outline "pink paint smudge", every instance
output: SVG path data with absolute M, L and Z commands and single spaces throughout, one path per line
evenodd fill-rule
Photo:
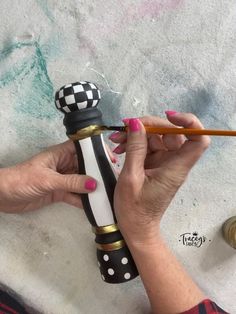
M 121 0 L 119 4 L 120 5 L 120 9 L 117 14 L 117 19 L 109 18 L 109 15 L 105 15 L 103 20 L 98 19 L 94 19 L 93 23 L 87 23 L 81 26 L 81 31 L 84 36 L 84 39 L 81 44 L 82 47 L 89 50 L 93 53 L 95 53 L 95 48 L 91 41 L 86 38 L 87 34 L 96 33 L 98 38 L 103 38 L 105 39 L 112 34 L 114 36 L 117 34 L 119 34 L 125 30 L 131 25 L 138 22 L 143 19 L 154 19 L 159 17 L 166 12 L 176 10 L 180 8 L 185 2 L 185 0 L 139 0 L 135 7 L 134 5 L 131 6 L 126 3 L 126 2 Z M 109 1 L 109 6 L 106 7 L 106 10 L 112 12 L 112 6 Z
M 145 1 L 141 3 L 141 4 L 137 9 L 138 16 L 141 18 L 148 17 L 153 18 L 157 17 L 164 11 L 174 10 L 178 8 L 179 8 L 179 6 L 183 4 L 184 1 L 182 0 L 145 0 Z

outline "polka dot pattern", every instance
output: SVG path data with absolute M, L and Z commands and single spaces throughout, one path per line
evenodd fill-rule
M 113 276 L 115 272 L 114 271 L 114 270 L 111 268 L 108 269 L 108 274 L 112 276 L 112 274 Z
M 125 273 L 124 276 L 125 279 L 127 280 L 131 278 L 131 274 L 129 273 Z
M 134 278 L 138 275 L 138 271 L 130 253 L 126 246 L 121 249 L 107 252 L 101 250 L 97 250 L 98 263 L 100 270 L 102 278 L 105 282 L 112 283 L 120 283 L 125 282 Z
M 103 257 L 104 261 L 108 261 L 109 259 L 109 257 L 106 253 Z

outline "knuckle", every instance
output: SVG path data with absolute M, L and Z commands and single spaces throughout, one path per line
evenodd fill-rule
M 139 118 L 139 119 L 142 123 L 146 123 L 147 125 L 147 123 L 152 121 L 153 117 L 149 115 L 145 115 L 145 116 Z
M 121 185 L 124 189 L 129 188 L 131 188 L 136 185 L 137 180 L 138 181 L 136 177 L 133 173 L 126 171 L 126 173 L 121 174 L 120 178 L 120 182 L 122 183 Z
M 129 197 L 132 195 L 136 195 L 137 193 L 141 188 L 144 180 L 143 180 L 142 176 L 141 176 L 136 173 L 135 172 L 126 170 L 121 173 L 121 174 L 118 181 L 118 184 L 117 184 L 121 193 L 122 194 L 129 195 Z
M 80 187 L 79 181 L 77 177 L 74 175 L 70 175 L 72 176 L 66 176 L 65 178 L 66 186 L 72 190 L 73 191 L 75 191 L 79 189 Z
M 126 149 L 126 153 L 133 153 L 140 154 L 144 152 L 142 151 L 144 151 L 146 147 L 145 144 L 136 142 L 132 142 L 134 143 L 129 143 L 129 145 L 127 145 Z
M 199 121 L 197 117 L 193 114 L 192 113 L 188 113 L 188 127 L 190 127 L 197 124 Z
M 210 145 L 211 143 L 211 138 L 208 136 L 204 136 L 202 142 L 202 146 L 205 151 Z

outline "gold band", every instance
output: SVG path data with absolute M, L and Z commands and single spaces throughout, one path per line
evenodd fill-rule
M 126 245 L 124 240 L 120 240 L 112 243 L 104 244 L 102 244 L 96 243 L 96 245 L 99 250 L 106 251 L 111 251 L 118 250 L 122 248 Z
M 78 140 L 82 140 L 82 139 L 96 135 L 100 135 L 102 132 L 102 127 L 98 125 L 91 125 L 87 127 L 79 130 L 76 133 L 68 135 L 68 137 L 74 141 Z
M 236 249 L 236 216 L 230 218 L 224 223 L 223 228 L 223 235 L 226 242 L 235 249 Z
M 93 233 L 101 235 L 99 234 L 105 234 L 114 232 L 119 231 L 119 229 L 117 225 L 115 224 L 111 224 L 113 225 L 102 226 L 98 226 L 94 227 L 93 225 L 92 229 Z

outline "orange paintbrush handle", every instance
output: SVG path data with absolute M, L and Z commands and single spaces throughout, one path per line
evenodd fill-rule
M 225 136 L 236 136 L 236 131 L 227 130 L 223 130 L 205 129 L 197 129 L 177 128 L 160 128 L 145 126 L 147 133 L 155 133 L 164 135 L 165 134 L 175 134 L 194 135 L 206 135 Z
M 173 128 L 161 128 L 155 127 L 145 126 L 146 132 L 150 134 L 162 134 L 160 135 L 169 134 L 173 134 L 194 135 L 203 135 L 224 136 L 236 136 L 236 131 L 228 130 L 205 129 L 198 129 L 178 128 L 179 127 Z M 116 131 L 125 132 L 128 130 L 128 126 L 103 126 L 99 129 L 106 130 L 112 130 Z

